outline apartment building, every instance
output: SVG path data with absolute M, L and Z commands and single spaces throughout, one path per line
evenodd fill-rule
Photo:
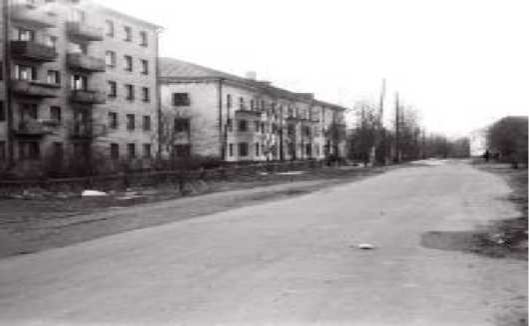
M 109 162 L 116 166 L 124 159 L 141 165 L 148 164 L 156 151 L 156 135 L 159 103 L 157 77 L 158 38 L 159 26 L 118 12 L 87 0 L 9 0 L 2 10 L 2 65 L 0 99 L 0 165 L 11 170 L 32 170 L 51 159 L 55 165 L 62 164 L 71 157 L 80 162 L 101 157 L 101 162 Z
M 273 86 L 270 82 L 259 81 L 251 74 L 245 78 L 175 59 L 164 58 L 160 60 L 160 77 L 162 112 L 164 135 L 162 145 L 164 153 L 176 157 L 200 156 L 220 158 L 227 161 L 305 160 L 312 159 L 320 160 L 332 156 L 344 157 L 345 148 L 345 132 L 344 107 L 315 99 L 314 94 L 308 93 L 297 93 Z

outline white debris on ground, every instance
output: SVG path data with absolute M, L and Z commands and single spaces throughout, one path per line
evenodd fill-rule
M 306 173 L 305 171 L 289 171 L 287 172 L 282 172 L 276 174 L 278 175 L 302 175 Z
M 86 190 L 82 192 L 81 196 L 84 197 L 102 197 L 107 196 L 109 195 L 105 192 L 98 191 L 92 190 Z
M 373 245 L 368 243 L 361 243 L 360 245 L 359 243 L 357 247 L 362 250 L 371 250 L 377 248 Z

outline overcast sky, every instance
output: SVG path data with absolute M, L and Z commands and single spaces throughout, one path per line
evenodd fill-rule
M 351 107 L 355 101 L 364 99 L 376 101 L 380 91 L 382 78 L 387 78 L 387 115 L 392 114 L 394 93 L 399 90 L 403 102 L 420 110 L 423 123 L 430 132 L 443 132 L 451 136 L 458 136 L 484 126 L 505 114 L 528 115 L 527 94 L 529 90 L 529 1 L 524 0 L 313 0 L 168 0 L 136 1 L 132 0 L 98 0 L 106 5 L 127 13 L 161 25 L 165 28 L 161 38 L 160 54 L 181 59 L 243 76 L 248 71 L 256 71 L 259 79 L 272 81 L 275 85 L 302 92 L 314 92 L 318 98 Z

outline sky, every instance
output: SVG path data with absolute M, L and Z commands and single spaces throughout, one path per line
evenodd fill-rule
M 255 71 L 259 79 L 271 81 L 274 85 L 295 91 L 315 93 L 317 98 L 352 108 L 357 101 L 370 101 L 377 103 L 381 91 L 382 79 L 386 80 L 385 119 L 389 125 L 393 115 L 395 95 L 398 91 L 402 104 L 417 109 L 427 132 L 444 134 L 453 137 L 464 136 L 477 129 L 485 127 L 498 118 L 508 115 L 528 115 L 529 66 L 529 1 L 523 0 L 241 0 L 155 0 L 148 1 L 120 0 L 98 0 L 105 5 L 165 27 L 160 39 L 160 55 L 172 57 L 243 76 L 249 71 Z

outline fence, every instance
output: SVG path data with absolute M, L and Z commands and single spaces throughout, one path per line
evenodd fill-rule
M 71 178 L 62 178 L 30 180 L 0 180 L 0 192 L 5 193 L 12 193 L 19 192 L 26 189 L 32 189 L 37 188 L 55 192 L 74 192 L 86 189 L 95 189 L 107 191 L 112 190 L 125 189 L 131 187 L 143 187 L 160 185 L 165 184 L 178 184 L 182 187 L 186 183 L 200 180 L 205 181 L 234 180 L 238 178 L 251 177 L 265 173 L 271 173 L 322 168 L 325 164 L 321 161 L 293 161 L 289 162 L 259 163 L 258 164 L 236 165 L 211 169 L 189 170 L 161 171 L 135 172 L 87 177 Z

